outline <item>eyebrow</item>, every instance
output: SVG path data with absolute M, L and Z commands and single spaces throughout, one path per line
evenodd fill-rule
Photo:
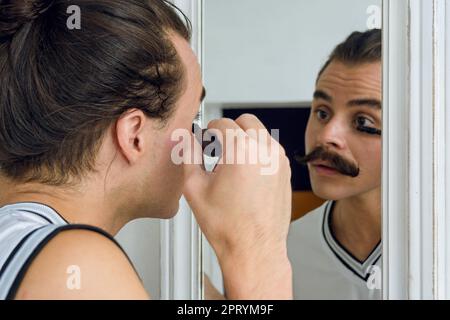
M 378 109 L 381 109 L 382 107 L 381 101 L 377 99 L 372 99 L 368 98 L 370 99 L 358 99 L 352 100 L 347 103 L 347 106 L 351 107 L 354 106 L 366 106 Z M 325 92 L 321 90 L 316 90 L 313 95 L 314 99 L 321 99 L 326 101 L 327 102 L 331 103 L 333 100 L 331 96 Z
M 357 99 L 351 101 L 346 105 L 351 106 L 366 106 L 371 107 L 377 109 L 381 109 L 382 107 L 381 101 L 380 101 L 376 99 Z
M 316 90 L 313 96 L 315 100 L 321 99 L 331 103 L 333 99 L 332 98 L 332 97 L 323 91 L 321 90 Z
M 206 91 L 205 87 L 203 87 L 201 95 L 200 102 L 203 102 L 206 96 Z

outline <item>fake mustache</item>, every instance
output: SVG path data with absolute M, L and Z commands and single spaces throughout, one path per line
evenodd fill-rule
M 306 165 L 308 163 L 316 160 L 320 160 L 329 162 L 329 166 L 337 171 L 342 174 L 350 177 L 355 178 L 359 176 L 360 170 L 355 164 L 345 159 L 337 154 L 330 152 L 323 147 L 316 147 L 312 152 L 307 155 L 303 157 L 295 154 L 295 159 L 298 163 Z

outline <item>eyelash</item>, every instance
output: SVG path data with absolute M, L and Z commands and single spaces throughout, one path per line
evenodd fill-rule
M 355 127 L 356 130 L 362 133 L 373 135 L 381 135 L 381 130 L 378 129 L 374 127 L 370 126 L 359 125 L 357 122 L 359 121 L 357 120 L 364 119 L 365 121 L 369 121 L 372 125 L 373 124 L 375 123 L 369 118 L 361 115 L 357 115 L 354 121 Z M 329 113 L 324 110 L 319 108 L 313 112 L 315 113 L 317 118 L 320 122 L 327 121 L 326 119 L 321 119 L 319 114 L 324 113 L 328 115 L 328 114 Z

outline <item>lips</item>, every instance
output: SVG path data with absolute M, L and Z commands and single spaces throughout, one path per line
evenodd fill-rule
M 318 174 L 327 175 L 334 175 L 339 174 L 338 170 L 337 170 L 328 163 L 326 162 L 318 161 L 314 161 L 316 162 L 311 162 L 310 164 L 315 170 Z

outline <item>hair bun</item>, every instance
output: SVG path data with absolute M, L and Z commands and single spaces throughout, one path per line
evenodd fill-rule
M 0 0 L 0 38 L 9 37 L 13 36 L 25 23 L 33 21 L 35 19 L 50 8 L 54 1 L 55 0 Z

